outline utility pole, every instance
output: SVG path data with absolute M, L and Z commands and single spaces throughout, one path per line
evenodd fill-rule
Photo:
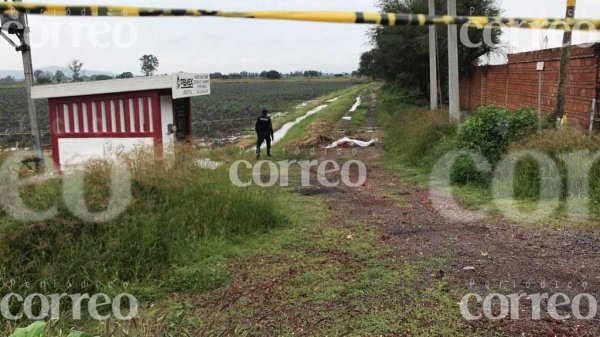
M 450 120 L 457 123 L 460 122 L 460 106 L 459 77 L 458 54 L 458 39 L 457 24 L 452 24 L 448 26 L 448 49 L 449 71 L 449 108 Z M 448 0 L 448 16 L 453 18 L 457 16 L 456 0 Z
M 41 136 L 38 122 L 37 113 L 34 100 L 31 97 L 31 88 L 34 84 L 34 80 L 30 45 L 29 30 L 26 14 L 19 12 L 15 23 L 11 18 L 7 18 L 5 13 L 5 19 L 1 20 L 4 22 L 2 29 L 7 29 L 9 34 L 16 34 L 21 44 L 17 45 L 10 40 L 10 38 L 0 31 L 5 39 L 14 46 L 18 52 L 21 52 L 24 71 L 24 76 L 30 122 L 32 142 L 32 146 L 34 151 L 34 158 L 39 170 L 43 165 L 43 154 L 41 146 Z M 13 0 L 16 2 L 22 2 L 22 0 Z
M 437 51 L 436 53 L 437 46 L 436 25 L 429 25 L 429 49 L 430 71 L 430 92 L 431 110 L 438 110 L 438 91 L 437 68 Z M 434 17 L 435 13 L 435 0 L 429 0 L 429 15 Z
M 569 27 L 565 27 L 563 38 L 562 56 L 561 57 L 558 90 L 557 99 L 554 114 L 557 128 L 561 126 L 564 114 L 566 94 L 568 82 L 568 78 L 570 59 L 570 49 L 572 41 L 572 32 Z M 576 0 L 567 0 L 567 7 L 566 18 L 575 18 Z

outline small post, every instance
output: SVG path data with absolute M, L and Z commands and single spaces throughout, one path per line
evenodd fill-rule
M 592 101 L 591 114 L 590 113 L 589 132 L 589 137 L 591 137 L 593 132 L 594 123 L 596 118 L 597 102 L 596 98 L 595 97 Z
M 541 61 L 543 62 L 538 62 L 537 65 L 536 69 L 538 74 L 538 131 L 541 132 L 542 130 L 542 72 L 544 71 L 545 63 L 545 62 Z
M 429 50 L 430 72 L 430 96 L 431 110 L 438 110 L 438 91 L 437 68 L 437 42 L 436 29 L 435 25 L 429 25 Z M 429 15 L 434 16 L 435 14 L 435 0 L 429 0 Z

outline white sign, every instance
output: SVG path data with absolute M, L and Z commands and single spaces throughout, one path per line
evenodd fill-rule
M 180 73 L 172 74 L 172 93 L 174 99 L 181 98 L 205 95 L 210 95 L 210 78 L 209 74 Z
M 543 62 L 537 62 L 537 65 L 536 70 L 539 71 L 544 71 L 545 63 L 546 62 L 541 61 Z

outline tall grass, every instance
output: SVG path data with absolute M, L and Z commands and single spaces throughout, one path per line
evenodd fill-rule
M 589 197 L 591 214 L 595 216 L 600 216 L 600 163 L 594 162 L 590 170 L 583 162 L 590 159 L 600 148 L 600 138 L 596 135 L 591 137 L 583 130 L 571 127 L 564 127 L 559 130 L 545 130 L 541 133 L 533 135 L 511 145 L 511 150 L 518 150 L 531 149 L 543 152 L 553 159 L 559 168 L 563 189 L 562 198 L 578 198 Z M 527 180 L 527 177 L 535 182 L 540 182 L 538 166 L 532 163 L 526 163 L 523 168 L 523 177 L 518 181 L 526 191 L 521 193 L 531 195 L 537 191 L 535 187 L 539 188 L 539 184 L 531 189 L 526 187 L 532 186 L 532 182 Z M 582 207 L 588 201 L 581 199 Z M 569 187 L 569 178 L 572 182 Z
M 420 180 L 427 180 L 431 168 L 441 156 L 450 151 L 468 148 L 482 151 L 494 166 L 504 158 L 507 153 L 520 150 L 530 150 L 542 152 L 554 160 L 559 170 L 561 184 L 559 192 L 563 205 L 567 198 L 582 198 L 589 192 L 590 210 L 593 215 L 600 215 L 600 163 L 595 163 L 589 173 L 584 165 L 572 165 L 570 173 L 567 169 L 567 163 L 579 163 L 586 159 L 585 152 L 572 155 L 572 151 L 589 151 L 588 158 L 600 149 L 598 136 L 588 137 L 584 130 L 564 126 L 561 130 L 546 129 L 539 133 L 532 132 L 532 127 L 535 123 L 531 113 L 526 109 L 510 112 L 488 107 L 479 111 L 458 128 L 449 123 L 446 110 L 433 112 L 423 108 L 424 103 L 414 104 L 398 99 L 406 95 L 401 89 L 392 90 L 384 87 L 379 104 L 379 124 L 386 130 L 385 157 L 388 166 L 402 171 L 415 173 Z M 451 178 L 456 190 L 469 204 L 481 204 L 491 201 L 491 173 L 481 173 L 476 170 L 472 161 L 467 158 L 459 158 L 452 167 Z M 548 182 L 542 180 L 540 172 L 548 168 L 542 167 L 531 157 L 526 157 L 516 162 L 514 176 L 514 196 L 517 201 L 538 203 L 542 185 L 547 187 Z M 516 131 L 511 131 L 511 125 L 515 125 Z M 571 185 L 569 189 L 568 178 L 571 177 Z M 497 120 L 502 120 L 507 122 L 498 124 Z
M 213 268 L 212 264 L 220 262 L 204 249 L 218 241 L 236 240 L 283 225 L 288 221 L 271 192 L 255 188 L 239 188 L 231 184 L 226 169 L 214 171 L 198 169 L 191 160 L 179 161 L 173 165 L 152 160 L 146 153 L 128 159 L 132 177 L 132 201 L 125 211 L 115 219 L 106 223 L 90 223 L 80 220 L 68 211 L 60 195 L 60 187 L 64 182 L 58 179 L 25 188 L 22 194 L 31 206 L 40 208 L 54 204 L 58 205 L 59 215 L 49 220 L 37 223 L 21 223 L 11 219 L 5 214 L 1 213 L 0 252 L 1 293 L 14 292 L 20 293 L 87 292 L 101 291 L 111 293 L 122 291 L 129 286 L 138 288 L 139 296 L 160 296 L 162 292 L 174 290 L 193 290 L 214 288 L 225 282 L 227 277 Z M 107 204 L 110 163 L 94 163 L 85 168 L 86 202 L 91 210 L 103 210 Z
M 439 111 L 432 111 L 422 108 L 418 100 L 414 104 L 405 101 L 404 97 L 410 96 L 410 92 L 401 90 L 397 87 L 387 87 L 382 90 L 378 104 L 378 124 L 386 130 L 385 146 L 386 156 L 390 165 L 409 167 L 427 171 L 439 157 L 445 153 L 446 149 L 451 149 L 455 147 L 455 141 L 456 126 L 450 123 L 446 113 Z

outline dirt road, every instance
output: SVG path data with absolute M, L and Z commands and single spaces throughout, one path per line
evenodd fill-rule
M 380 240 L 394 248 L 394 254 L 401 259 L 445 258 L 448 262 L 435 277 L 447 277 L 453 286 L 465 293 L 474 292 L 484 295 L 498 291 L 505 294 L 522 293 L 529 295 L 540 293 L 565 293 L 572 297 L 580 293 L 600 294 L 600 237 L 596 231 L 548 230 L 510 223 L 498 218 L 479 221 L 467 209 L 459 217 L 464 221 L 449 221 L 435 210 L 429 197 L 429 191 L 406 178 L 388 170 L 378 163 L 383 153 L 383 146 L 358 150 L 355 158 L 368 163 L 368 180 L 364 187 L 328 196 L 328 204 L 338 214 L 332 221 L 332 226 L 350 226 L 357 221 L 377 228 L 380 233 Z M 492 325 L 504 330 L 510 335 L 555 336 L 600 336 L 600 319 L 558 321 L 542 314 L 541 320 L 531 320 L 531 301 L 524 299 L 520 303 L 520 320 L 481 321 L 474 324 Z M 374 128 L 376 121 L 376 108 L 374 103 L 366 121 L 365 128 Z M 401 196 L 404 201 L 401 206 L 390 200 L 390 195 Z M 326 160 L 337 155 L 329 153 L 319 159 Z
M 497 292 L 502 294 L 523 293 L 530 295 L 538 293 L 565 293 L 572 297 L 579 293 L 600 294 L 600 237 L 596 231 L 548 230 L 506 222 L 501 219 L 474 220 L 469 211 L 464 210 L 464 221 L 451 222 L 437 213 L 431 202 L 428 190 L 413 182 L 407 177 L 387 169 L 382 162 L 383 144 L 364 149 L 320 152 L 317 159 L 343 161 L 350 158 L 364 162 L 368 169 L 368 180 L 359 188 L 337 187 L 333 188 L 313 187 L 297 190 L 308 198 L 322 198 L 331 212 L 328 222 L 311 234 L 313 239 L 333 229 L 344 230 L 349 240 L 367 231 L 375 237 L 373 251 L 385 246 L 385 252 L 376 257 L 404 268 L 436 261 L 433 268 L 418 269 L 418 280 L 400 291 L 394 285 L 374 295 L 362 296 L 360 305 L 339 296 L 321 301 L 308 300 L 310 293 L 291 299 L 289 288 L 298 288 L 297 277 L 314 267 L 301 264 L 294 255 L 263 256 L 259 259 L 241 262 L 235 267 L 238 272 L 232 286 L 203 297 L 204 308 L 224 307 L 248 311 L 243 317 L 230 317 L 227 321 L 230 326 L 253 326 L 260 335 L 296 334 L 320 335 L 319 326 L 344 334 L 355 335 L 356 327 L 343 324 L 337 331 L 332 321 L 350 321 L 362 310 L 382 310 L 375 307 L 401 303 L 391 315 L 402 321 L 402 310 L 412 310 L 411 306 L 424 307 L 423 318 L 417 318 L 416 330 L 403 326 L 396 329 L 387 321 L 370 328 L 374 335 L 421 336 L 435 318 L 426 318 L 426 312 L 436 310 L 429 297 L 440 294 L 450 298 L 449 315 L 460 315 L 457 302 L 468 293 L 486 294 Z M 461 321 L 458 335 L 472 335 L 489 336 L 490 331 L 505 336 L 600 336 L 600 321 L 596 318 L 589 320 L 566 319 L 561 321 L 551 318 L 543 309 L 541 320 L 532 319 L 531 301 L 523 297 L 519 306 L 520 319 Z M 330 240 L 331 247 L 319 249 L 305 249 L 301 254 L 319 253 L 319 263 L 341 265 L 335 277 L 311 284 L 313 291 L 319 291 L 337 282 L 356 283 L 361 271 L 373 262 L 359 254 L 335 249 L 337 243 Z M 383 136 L 376 128 L 376 97 L 373 93 L 371 107 L 360 130 L 352 130 L 356 134 Z M 258 263 L 263 268 L 281 268 L 273 278 L 262 278 L 252 271 Z M 349 124 L 343 120 L 334 130 L 337 137 Z M 385 313 L 378 311 L 365 321 L 374 321 Z M 441 284 L 447 284 L 449 289 L 430 292 Z M 482 312 L 480 305 L 472 309 L 474 316 Z M 443 331 L 426 335 L 446 335 Z

